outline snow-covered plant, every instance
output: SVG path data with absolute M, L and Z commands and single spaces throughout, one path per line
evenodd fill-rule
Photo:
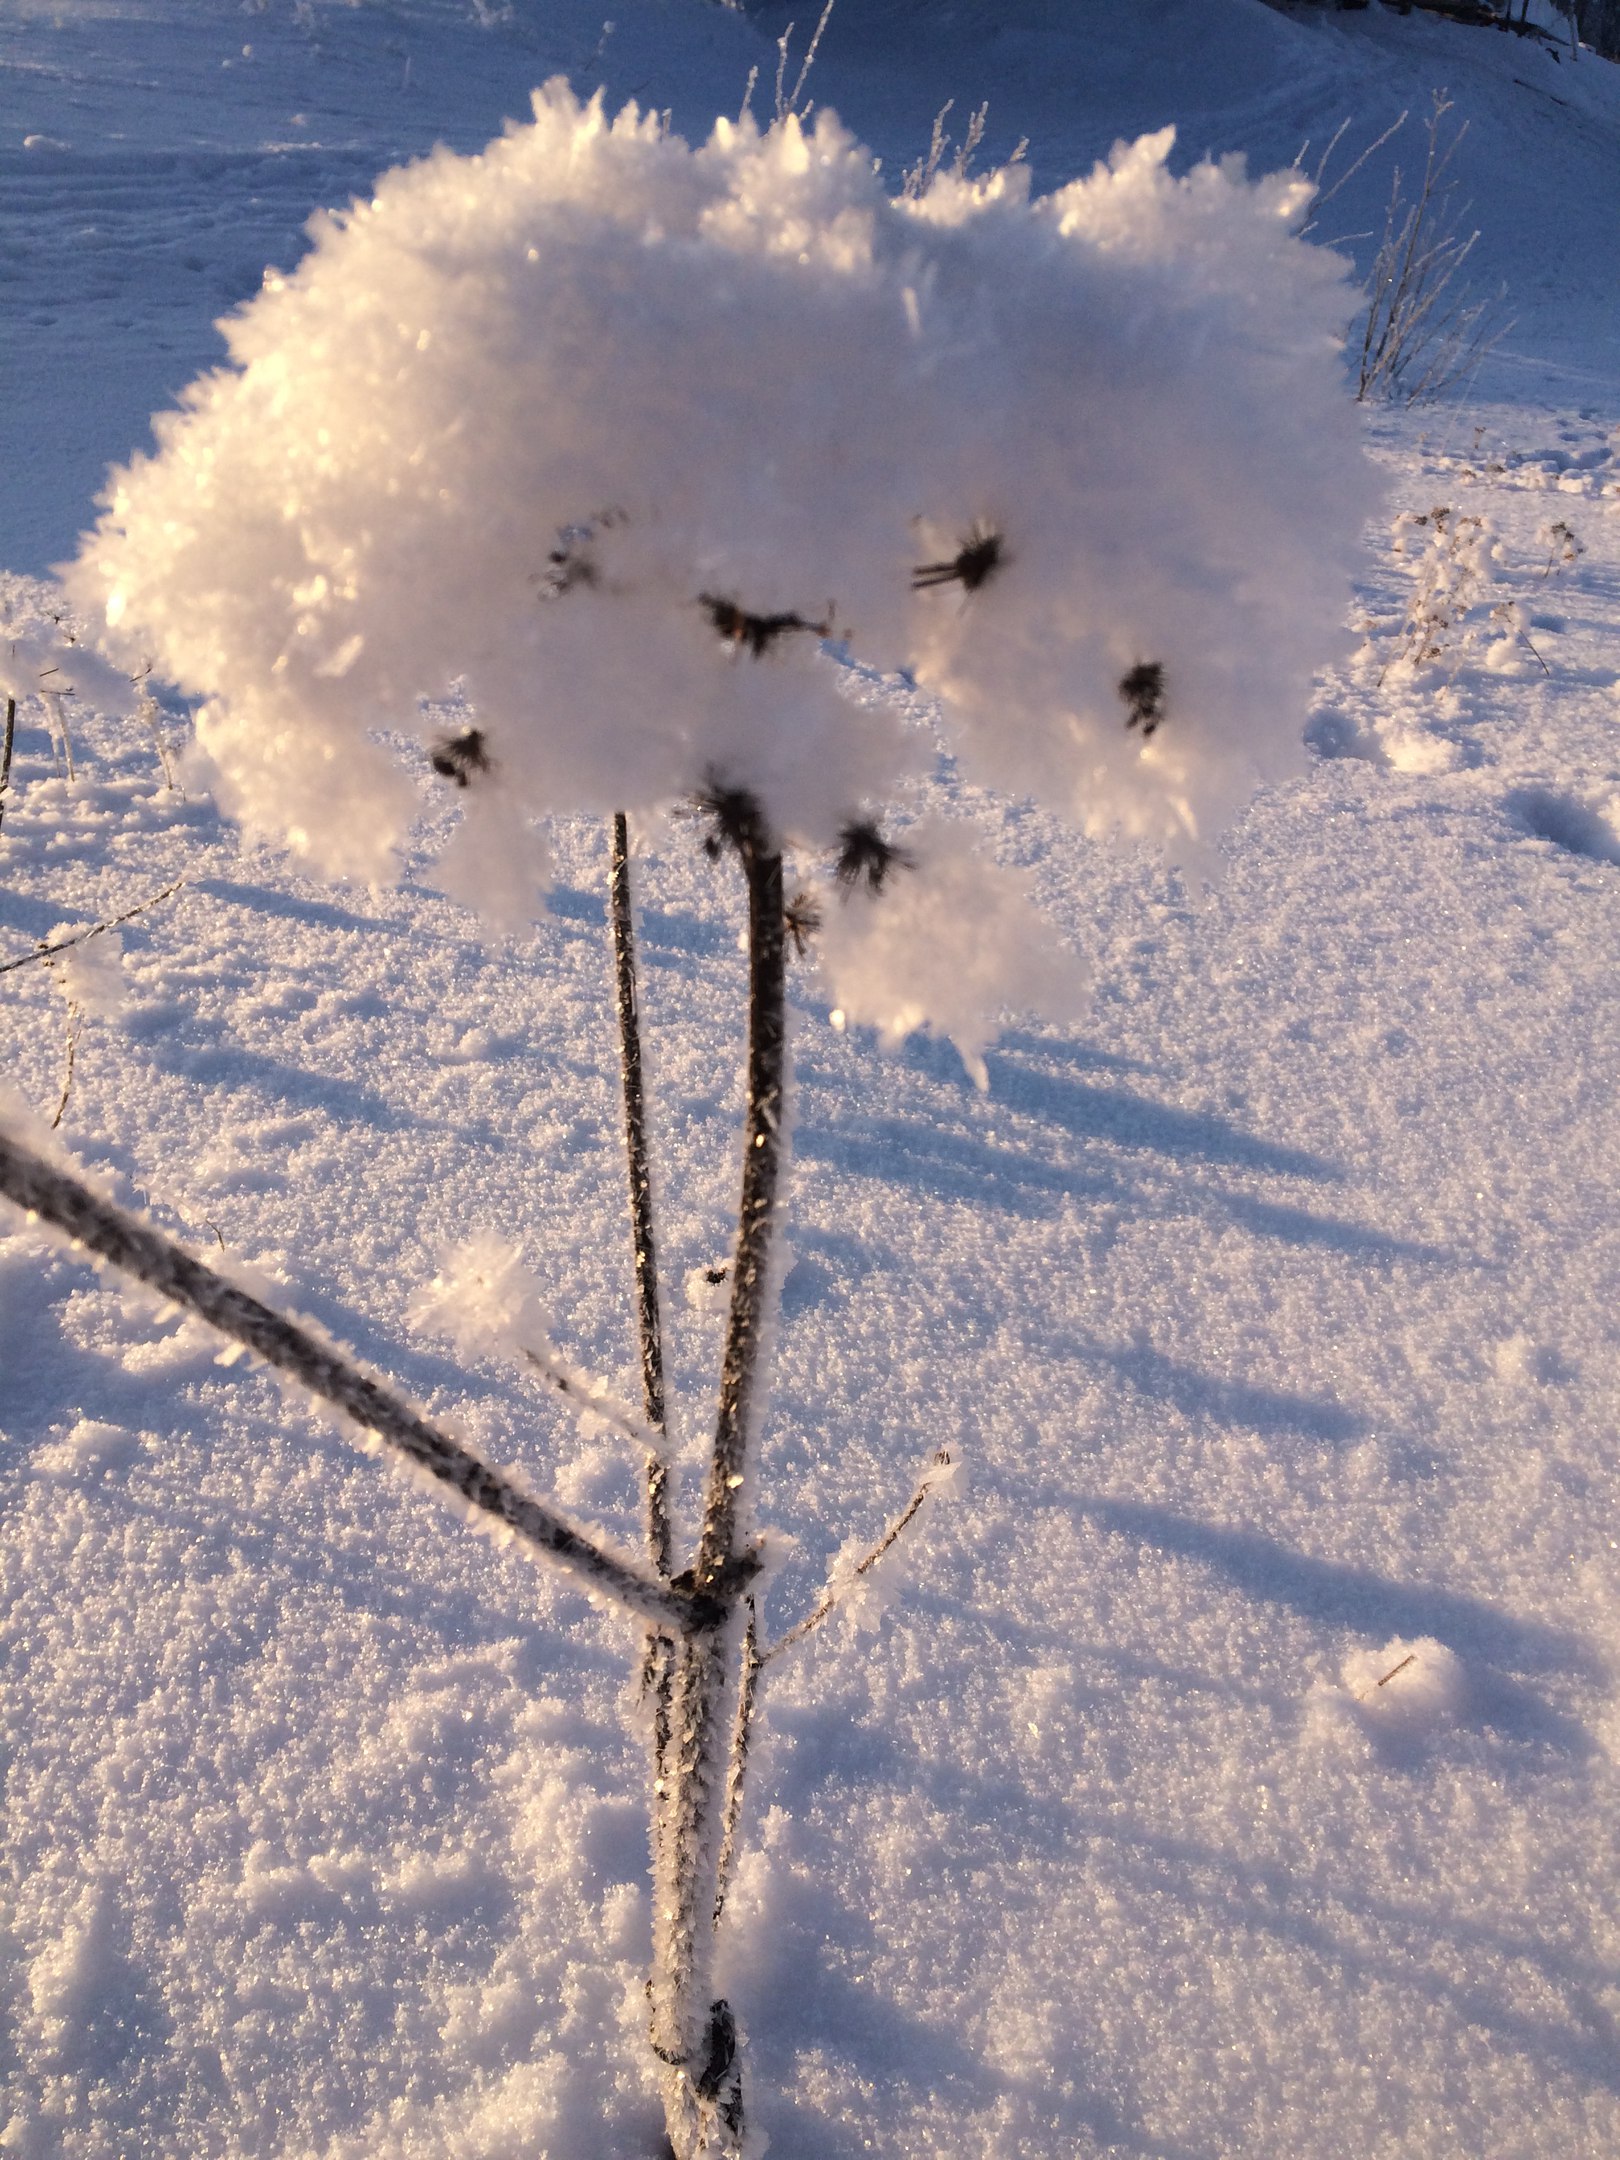
M 1423 512 L 1402 512 L 1392 525 L 1393 553 L 1411 568 L 1412 586 L 1394 648 L 1377 676 L 1380 683 L 1393 671 L 1416 674 L 1449 660 L 1455 665 L 1493 622 L 1491 595 L 1497 567 L 1503 559 L 1500 538 L 1494 526 L 1482 516 L 1439 505 Z
M 65 702 L 75 694 L 111 714 L 127 715 L 135 711 L 137 700 L 130 678 L 67 631 L 9 627 L 0 621 L 0 697 L 5 703 L 5 730 L 0 775 L 0 799 L 10 788 L 16 709 L 33 699 L 42 707 L 59 763 L 70 779 L 74 777 L 74 755 Z
M 1559 518 L 1541 529 L 1538 538 L 1548 550 L 1547 560 L 1541 574 L 1544 582 L 1553 575 L 1572 568 L 1585 552 L 1584 545 L 1566 521 Z
M 71 585 L 113 644 L 198 700 L 197 732 L 227 809 L 326 872 L 385 878 L 420 807 L 418 774 L 393 747 L 412 729 L 464 815 L 437 868 L 440 884 L 502 926 L 529 919 L 545 879 L 543 814 L 615 814 L 642 817 L 682 804 L 747 891 L 749 1024 L 741 1186 L 711 1458 L 694 1528 L 672 1494 L 650 1382 L 641 1419 L 607 1400 L 551 1349 L 535 1288 L 489 1244 L 450 1266 L 433 1308 L 543 1370 L 590 1415 L 631 1423 L 649 1448 L 647 1559 L 618 1557 L 433 1428 L 345 1360 L 13 1140 L 0 1142 L 0 1188 L 294 1372 L 363 1427 L 645 1626 L 654 1730 L 652 2039 L 677 2160 L 744 2150 L 739 2029 L 710 1979 L 754 1698 L 778 1646 L 757 1642 L 749 1590 L 766 1558 L 754 1517 L 787 1154 L 785 989 L 790 952 L 814 948 L 837 1010 L 892 1037 L 929 1024 L 952 1035 L 984 1085 L 983 1049 L 1009 1003 L 1076 1009 L 1079 971 L 1021 886 L 952 822 L 896 823 L 894 804 L 934 751 L 897 702 L 851 698 L 847 652 L 932 692 L 948 746 L 981 783 L 1040 797 L 1097 838 L 1153 842 L 1195 868 L 1259 783 L 1294 770 L 1311 675 L 1335 651 L 1359 526 L 1376 499 L 1343 381 L 1344 264 L 1297 238 L 1311 189 L 1296 173 L 1250 182 L 1237 160 L 1171 174 L 1169 132 L 1120 148 L 1091 174 L 1041 199 L 1020 166 L 975 179 L 949 170 L 897 200 L 837 120 L 722 123 L 695 149 L 631 108 L 614 120 L 552 83 L 525 125 L 471 159 L 440 151 L 312 226 L 312 251 L 226 325 L 231 361 L 156 423 L 158 451 L 118 474 Z M 620 923 L 621 1040 L 635 1043 L 627 884 Z M 828 1593 L 869 1598 L 888 1533 Z M 445 736 L 420 717 L 454 691 L 467 723 Z M 641 1287 L 657 1286 L 638 1216 Z
M 1471 376 L 1511 325 L 1501 318 L 1501 296 L 1479 295 L 1468 282 L 1467 266 L 1480 234 L 1463 230 L 1467 206 L 1459 206 L 1449 169 L 1467 131 L 1466 121 L 1447 136 L 1444 122 L 1453 108 L 1442 92 L 1436 94 L 1427 124 L 1424 163 L 1410 195 L 1398 166 L 1393 174 L 1383 233 L 1368 282 L 1366 303 L 1358 322 L 1357 396 L 1412 404 L 1433 400 Z

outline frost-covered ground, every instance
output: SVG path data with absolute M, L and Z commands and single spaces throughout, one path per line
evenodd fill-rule
M 1069 176 L 1118 132 L 1180 118 L 1189 150 L 1237 144 L 1278 162 L 1349 114 L 1364 137 L 1445 80 L 1469 119 L 1482 255 L 1520 318 L 1473 398 L 1371 428 L 1392 488 L 1362 579 L 1366 649 L 1317 695 L 1311 772 L 1256 804 L 1207 903 L 1145 860 L 1114 861 L 1017 805 L 991 813 L 1098 984 L 1086 1024 L 1009 1029 L 978 1095 L 950 1049 L 834 1034 L 814 972 L 801 972 L 793 1242 L 766 1465 L 767 1513 L 800 1541 L 771 1604 L 793 1618 L 847 1538 L 873 1532 L 941 1441 L 968 1455 L 970 1489 L 921 1529 L 879 1633 L 828 1627 L 771 1684 L 728 1979 L 748 2024 L 759 2118 L 785 2156 L 1603 2156 L 1620 2146 L 1620 1667 L 1614 1078 L 1620 1055 L 1620 335 L 1615 327 L 1617 71 L 1385 11 L 1294 20 L 1249 1 L 954 11 L 840 0 L 813 85 L 900 168 L 945 96 L 992 99 L 992 150 L 1027 131 L 1042 184 Z M 625 1631 L 439 1511 L 203 1339 L 20 1229 L 0 1224 L 0 1559 L 6 1833 L 0 1925 L 0 2150 L 25 2154 L 595 2159 L 656 2148 L 640 2031 L 647 1916 L 639 1743 Z M 412 1392 L 591 1519 L 631 1534 L 636 1464 L 491 1369 L 468 1378 L 406 1319 L 445 1242 L 487 1223 L 524 1240 L 566 1344 L 631 1388 L 599 829 L 560 826 L 551 920 L 496 951 L 424 880 L 431 830 L 395 892 L 313 887 L 169 786 L 148 733 L 70 705 L 75 782 L 25 705 L 0 846 L 0 961 L 187 881 L 121 930 L 124 1008 L 82 1022 L 63 1137 L 168 1229 L 256 1269 Z M 748 21 L 681 0 L 614 11 L 558 5 L 479 25 L 450 4 L 305 9 L 115 0 L 0 20 L 0 270 L 7 280 L 0 616 L 37 627 L 104 465 L 140 442 L 147 412 L 220 351 L 209 320 L 295 251 L 301 218 L 435 137 L 476 145 L 557 65 L 703 125 L 775 51 Z M 640 868 L 676 1377 L 695 1449 L 720 1321 L 679 1286 L 724 1251 L 734 1169 L 738 909 L 725 876 L 675 827 Z M 1496 552 L 1423 669 L 1402 664 L 1437 507 L 1488 521 Z M 2 976 L 8 1079 L 48 1117 L 63 1092 L 64 985 L 33 962 Z

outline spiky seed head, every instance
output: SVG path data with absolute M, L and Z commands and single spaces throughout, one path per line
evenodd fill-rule
M 913 867 L 912 859 L 905 850 L 886 839 L 873 819 L 856 819 L 846 824 L 839 832 L 839 851 L 835 867 L 835 878 L 840 887 L 849 891 L 863 884 L 871 893 L 879 892 L 894 869 Z
M 472 728 L 438 742 L 429 753 L 432 770 L 462 789 L 468 787 L 474 775 L 486 774 L 491 768 L 491 760 L 484 730 Z
M 1161 662 L 1136 663 L 1118 683 L 1118 693 L 1126 706 L 1126 729 L 1139 728 L 1144 739 L 1150 739 L 1165 717 L 1165 672 Z

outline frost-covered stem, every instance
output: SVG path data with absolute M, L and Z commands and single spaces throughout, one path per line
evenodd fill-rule
M 695 1576 L 700 1588 L 717 1581 L 735 1558 L 755 1396 L 768 1317 L 770 1261 L 783 1156 L 786 1050 L 785 986 L 786 948 L 782 858 L 757 812 L 740 844 L 749 897 L 749 1038 L 744 1154 L 736 1246 L 731 1271 L 732 1290 L 715 1433 Z
M 63 699 L 60 692 L 40 690 L 39 696 L 46 712 L 53 738 L 53 747 L 65 764 L 66 776 L 70 783 L 77 781 L 71 735 L 68 727 Z
M 658 1437 L 641 1418 L 600 1390 L 600 1384 L 575 1371 L 559 1355 L 521 1346 L 521 1356 L 538 1379 L 568 1403 L 588 1429 L 593 1420 L 608 1425 L 645 1449 L 650 1449 Z
M 687 1633 L 678 1647 L 672 1705 L 669 1806 L 655 1860 L 655 1940 L 651 1993 L 653 2046 L 663 2062 L 666 2124 L 676 2160 L 717 2160 L 740 2152 L 743 2096 L 730 2008 L 713 1998 L 712 1959 L 732 1719 L 727 1714 L 741 1651 L 742 1605 L 757 1563 L 740 1545 L 748 1459 L 769 1311 L 770 1256 L 784 1153 L 786 939 L 781 852 L 758 804 L 733 798 L 730 833 L 747 880 L 749 909 L 749 1010 L 747 1100 L 731 1306 L 721 1373 L 717 1418 L 693 1588 L 723 1612 L 722 1623 L 704 1634 Z
M 63 1081 L 59 1101 L 51 1123 L 51 1130 L 59 1129 L 66 1114 L 75 1072 L 77 1048 L 83 1022 L 83 1008 L 77 1003 L 70 1003 Z
M 666 1430 L 665 1383 L 640 1030 L 638 984 L 630 879 L 628 822 L 621 811 L 613 817 L 610 883 L 610 914 L 613 944 L 630 1210 L 644 1407 L 646 1424 L 661 1436 Z M 646 1514 L 649 1557 L 660 1575 L 669 1574 L 671 1549 L 667 1465 L 661 1450 L 649 1450 L 646 1468 Z
M 95 1193 L 83 1183 L 0 1132 L 0 1194 L 288 1375 L 438 1481 L 459 1499 L 513 1530 L 535 1553 L 574 1575 L 600 1595 L 660 1626 L 691 1631 L 713 1626 L 721 1616 L 716 1603 L 651 1579 L 598 1545 L 455 1441 L 428 1423 L 334 1348 L 205 1266 L 155 1229 Z
M 54 955 L 113 929 L 121 926 L 180 890 L 186 881 L 182 876 L 168 886 L 120 914 L 48 942 L 43 942 L 19 957 L 0 963 L 0 974 L 13 971 L 31 963 L 47 961 Z
M 156 699 L 147 694 L 141 701 L 140 712 L 149 732 L 164 776 L 166 788 L 173 792 L 176 786 L 172 762 L 158 723 L 158 707 Z
M 753 1598 L 749 1599 L 728 1766 L 714 1917 L 718 1926 L 724 1907 L 736 1851 L 753 1718 L 762 1659 L 759 1648 L 757 1612 Z
M 5 797 L 9 789 L 15 730 L 16 702 L 14 697 L 8 697 L 6 701 L 3 740 L 0 744 L 0 827 L 3 827 Z
M 649 1562 L 662 1580 L 671 1574 L 670 1478 L 661 1319 L 647 1125 L 627 816 L 617 811 L 612 820 L 610 859 L 610 908 L 631 1231 L 644 1413 L 648 1432 L 644 1461 L 645 1530 Z M 665 1634 L 649 1630 L 641 1668 L 641 1689 L 650 1707 L 652 1787 L 649 1831 L 654 1862 L 666 1839 L 671 1793 L 669 1763 L 675 1646 Z
M 925 1475 L 905 1507 L 888 1527 L 878 1541 L 856 1565 L 847 1580 L 857 1580 L 869 1573 L 897 1542 L 923 1507 L 932 1489 L 932 1480 Z M 758 1656 L 759 1665 L 767 1664 L 794 1647 L 827 1619 L 840 1603 L 840 1584 L 836 1580 L 824 1592 L 813 1610 Z

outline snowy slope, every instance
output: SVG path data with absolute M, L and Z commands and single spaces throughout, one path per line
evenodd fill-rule
M 662 110 L 693 132 L 741 104 L 750 67 L 761 69 L 755 110 L 772 110 L 778 35 L 798 9 L 776 5 L 745 17 L 697 0 L 626 0 L 605 35 L 600 0 L 524 0 L 480 11 L 457 0 L 308 0 L 114 0 L 67 9 L 17 0 L 0 15 L 0 281 L 7 302 L 0 463 L 7 474 L 4 561 L 35 572 L 69 553 L 106 467 L 143 439 L 147 416 L 223 355 L 212 319 L 256 289 L 266 263 L 291 264 L 310 210 L 362 191 L 380 167 L 444 141 L 469 150 L 527 111 L 529 90 L 553 71 Z M 1506 287 L 1515 325 L 1502 354 L 1503 384 L 1586 402 L 1620 381 L 1620 332 L 1612 297 L 1620 271 L 1620 70 L 1587 55 L 1574 65 L 1537 44 L 1386 12 L 1279 14 L 1258 0 L 963 0 L 840 0 L 807 85 L 900 173 L 925 153 L 933 117 L 954 98 L 947 125 L 959 139 L 971 110 L 989 101 L 985 155 L 1004 156 L 1024 136 L 1040 186 L 1071 178 L 1119 138 L 1176 122 L 1186 157 L 1239 148 L 1260 167 L 1286 166 L 1309 141 L 1314 159 L 1348 120 L 1338 172 L 1405 110 L 1409 127 L 1335 199 L 1325 234 L 1370 258 L 1396 160 L 1411 169 L 1418 121 L 1443 89 L 1471 129 L 1457 157 L 1461 202 L 1480 226 L 1479 287 Z M 808 38 L 808 19 L 795 28 L 789 88 Z
M 1483 244 L 1520 317 L 1482 402 L 1374 423 L 1396 511 L 1486 516 L 1501 540 L 1491 587 L 1421 672 L 1400 666 L 1419 556 L 1368 535 L 1365 654 L 1319 690 L 1309 777 L 1256 805 L 1207 904 L 1147 861 L 1110 861 L 1018 805 L 997 808 L 1002 856 L 1029 867 L 1099 985 L 1084 1028 L 1013 1027 L 977 1095 L 950 1049 L 833 1033 L 815 973 L 801 973 L 794 1223 L 765 1484 L 799 1546 L 770 1595 L 778 1624 L 800 1613 L 842 1545 L 875 1532 L 941 1441 L 968 1454 L 970 1490 L 921 1526 L 880 1632 L 825 1629 L 771 1685 L 731 1965 L 772 2151 L 789 2156 L 1588 2156 L 1620 2145 L 1616 1488 L 1615 955 L 1620 928 L 1620 391 L 1612 312 L 1617 71 L 1384 11 L 1292 19 L 1249 1 L 944 12 L 842 0 L 813 82 L 895 166 L 911 162 L 943 98 L 992 98 L 992 150 L 1026 131 L 1044 183 L 1141 125 L 1283 161 L 1349 112 L 1362 135 L 1447 80 L 1471 119 L 1477 195 L 1512 161 Z M 651 2155 L 657 2123 L 639 2035 L 647 1907 L 632 1643 L 520 1558 L 488 1547 L 201 1337 L 18 1227 L 0 1222 L 0 1750 L 7 1812 L 0 1913 L 0 2150 L 34 2156 Z M 0 850 L 0 961 L 187 881 L 122 929 L 124 1011 L 83 1023 L 62 1137 L 169 1230 L 255 1269 L 426 1403 L 592 1520 L 633 1535 L 636 1464 L 492 1367 L 466 1376 L 406 1316 L 444 1241 L 487 1223 L 524 1239 L 565 1343 L 631 1389 L 599 829 L 560 827 L 551 919 L 497 951 L 412 869 L 393 893 L 313 887 L 169 786 L 147 733 L 69 705 L 78 780 L 60 778 L 40 707 L 24 707 Z M 209 319 L 296 247 L 301 218 L 437 136 L 476 144 L 558 64 L 700 121 L 773 56 L 772 27 L 693 5 L 623 7 L 597 60 L 598 9 L 522 9 L 483 28 L 454 7 L 108 5 L 2 19 L 7 513 L 0 618 L 26 629 L 54 604 L 32 574 L 71 545 L 102 467 L 218 345 Z M 679 1290 L 726 1247 L 736 1124 L 736 901 L 685 830 L 670 828 L 640 867 L 677 1384 L 694 1461 L 720 1323 Z M 3 975 L 8 1079 L 48 1118 L 61 1095 L 67 1007 L 48 969 Z

